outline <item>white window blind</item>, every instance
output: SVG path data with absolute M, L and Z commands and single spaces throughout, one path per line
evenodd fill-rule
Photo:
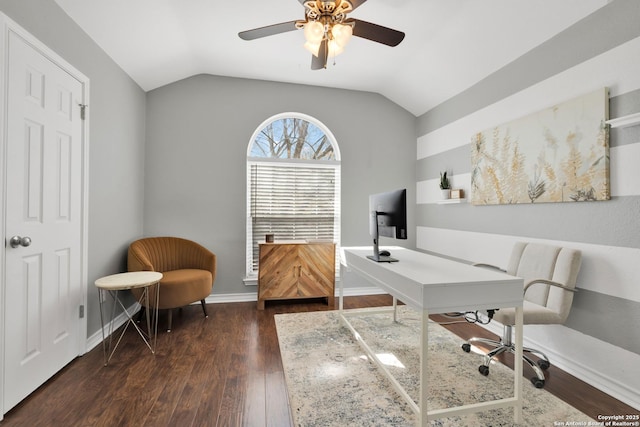
M 258 244 L 264 241 L 265 234 L 274 233 L 276 240 L 323 240 L 339 242 L 340 206 L 339 162 L 331 163 L 320 162 L 316 165 L 308 163 L 284 163 L 272 162 L 250 162 L 248 170 L 248 188 L 249 192 L 248 203 L 248 230 L 251 235 L 251 249 L 248 253 L 247 275 L 256 275 L 258 268 Z

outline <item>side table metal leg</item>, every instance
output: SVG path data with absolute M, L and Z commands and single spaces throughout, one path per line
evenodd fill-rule
M 151 321 L 153 316 L 150 313 L 150 309 L 151 307 L 149 303 L 149 291 L 151 286 L 145 288 L 143 292 L 144 304 L 146 308 L 145 312 L 146 312 L 147 329 L 147 333 L 150 341 L 151 339 L 151 332 L 152 326 Z M 155 355 L 155 341 L 150 351 Z
M 160 283 L 158 282 L 147 287 L 144 292 L 145 300 L 146 314 L 148 337 L 150 344 L 152 341 L 151 348 L 153 355 L 157 347 L 157 336 L 159 317 L 159 299 Z M 154 291 L 155 299 L 153 307 L 154 307 L 153 312 L 151 309 L 149 293 L 153 288 Z
M 160 282 L 155 283 L 155 294 L 156 298 L 155 305 L 154 323 L 153 327 L 154 331 L 154 349 L 158 348 L 157 347 L 157 335 L 158 331 L 159 313 L 159 298 L 160 286 Z
M 131 318 L 126 308 L 122 303 L 118 296 L 120 291 L 116 290 L 114 291 L 110 291 L 114 300 L 113 313 L 111 319 L 109 338 L 109 349 L 110 353 L 108 357 L 107 362 L 108 363 L 118 347 L 130 323 L 134 324 L 136 326 L 134 321 Z M 117 305 L 120 305 L 123 310 L 123 312 L 128 318 L 121 333 L 117 340 L 115 344 L 112 349 L 112 342 L 114 322 L 116 310 Z
M 101 327 L 102 339 L 103 337 L 102 344 L 103 352 L 104 366 L 108 365 L 107 364 L 107 352 L 104 321 L 104 315 L 103 310 L 104 312 L 103 304 L 105 301 L 104 294 L 102 289 L 98 289 L 99 308 L 100 312 Z

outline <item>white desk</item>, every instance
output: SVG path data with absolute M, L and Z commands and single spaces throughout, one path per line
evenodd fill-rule
M 417 416 L 417 426 L 428 426 L 428 420 L 506 407 L 513 407 L 515 423 L 522 420 L 522 369 L 523 279 L 499 272 L 480 268 L 439 257 L 397 247 L 387 248 L 399 262 L 389 263 L 377 263 L 365 257 L 373 252 L 371 247 L 362 248 L 343 248 L 343 263 L 347 268 L 356 272 L 373 284 L 389 292 L 394 298 L 394 321 L 396 298 L 422 313 L 420 345 L 420 387 L 419 402 L 415 402 L 381 362 L 347 319 L 347 315 L 357 315 L 357 310 L 343 311 L 343 280 L 340 281 L 339 310 L 341 320 L 351 331 L 371 359 L 391 382 L 395 389 L 407 402 Z M 485 309 L 505 308 L 516 307 L 515 341 L 516 349 L 514 373 L 514 397 L 450 408 L 427 411 L 427 366 L 428 314 Z
M 132 324 L 151 352 L 155 354 L 157 338 L 158 313 L 159 297 L 159 282 L 163 277 L 162 273 L 150 271 L 133 272 L 121 273 L 103 277 L 96 280 L 95 285 L 99 290 L 99 298 L 101 322 L 103 337 L 103 342 L 104 364 L 107 365 L 117 348 L 129 325 Z M 147 321 L 147 331 L 146 335 L 136 324 L 131 315 L 118 297 L 118 291 L 136 289 L 134 288 L 143 288 L 143 292 L 138 302 L 146 307 Z M 105 337 L 103 312 L 102 305 L 104 301 L 102 294 L 103 291 L 107 292 L 112 296 L 114 303 L 109 326 L 109 334 L 108 345 Z M 127 318 L 127 322 L 114 346 L 112 346 L 113 327 L 115 314 L 115 310 L 119 304 Z M 150 305 L 149 296 L 149 290 L 155 284 L 155 294 L 156 300 L 153 305 Z M 151 320 L 149 314 L 151 306 L 156 308 L 152 319 Z M 153 344 L 150 343 L 153 335 Z

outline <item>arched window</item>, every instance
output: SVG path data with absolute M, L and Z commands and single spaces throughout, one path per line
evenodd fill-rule
M 297 113 L 283 113 L 270 118 L 261 124 L 254 133 L 249 143 L 247 155 L 247 258 L 246 273 L 248 278 L 257 276 L 258 267 L 258 244 L 265 241 L 265 234 L 273 233 L 276 240 L 326 240 L 340 243 L 340 155 L 336 139 L 324 125 L 312 117 Z

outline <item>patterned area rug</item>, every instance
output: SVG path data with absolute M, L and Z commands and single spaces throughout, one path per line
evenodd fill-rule
M 415 417 L 409 406 L 399 396 L 374 364 L 368 360 L 348 329 L 340 324 L 336 311 L 276 315 L 276 325 L 293 416 L 296 426 L 415 426 Z M 498 363 L 492 365 L 490 375 L 485 377 L 477 372 L 483 358 L 477 354 L 463 352 L 460 347 L 462 340 L 439 325 L 430 322 L 428 355 L 429 359 L 428 409 L 432 410 L 513 396 L 513 371 Z M 419 338 L 420 318 L 418 313 L 401 305 L 398 323 L 394 323 L 390 314 L 365 313 L 349 319 L 368 344 L 379 356 L 409 394 L 416 402 L 419 391 Z M 592 419 L 544 390 L 535 388 L 524 378 L 523 426 L 552 426 L 560 422 L 589 423 Z M 430 421 L 432 426 L 513 426 L 513 408 L 487 411 L 462 417 L 453 417 Z

